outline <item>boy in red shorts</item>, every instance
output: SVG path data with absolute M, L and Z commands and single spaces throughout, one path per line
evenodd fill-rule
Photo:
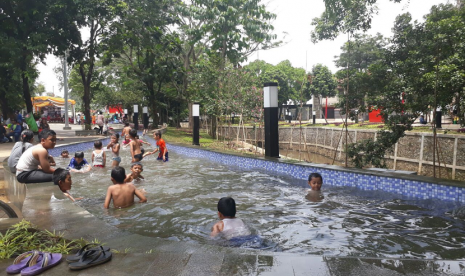
M 157 148 L 152 152 L 148 152 L 144 154 L 144 157 L 155 153 L 158 151 L 159 151 L 159 156 L 158 154 L 157 160 L 163 160 L 164 162 L 168 161 L 169 157 L 168 156 L 168 150 L 167 150 L 165 141 L 160 137 L 162 136 L 161 132 L 158 131 L 154 133 L 154 139 L 156 140 L 156 144 Z

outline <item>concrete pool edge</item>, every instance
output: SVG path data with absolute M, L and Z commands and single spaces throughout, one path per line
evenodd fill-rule
M 296 162 L 274 158 L 260 157 L 230 153 L 183 144 L 175 143 L 168 143 L 168 149 L 189 157 L 201 158 L 205 158 L 217 163 L 249 169 L 261 169 L 265 171 L 292 176 L 298 179 L 307 179 L 310 172 L 318 172 L 323 175 L 325 184 L 336 186 L 342 186 L 357 187 L 364 190 L 380 190 L 422 199 L 437 199 L 462 202 L 460 203 L 465 203 L 465 182 L 453 180 L 437 179 L 431 177 L 423 176 L 401 174 L 392 172 L 383 172 L 353 168 L 347 168 L 338 166 L 312 163 Z

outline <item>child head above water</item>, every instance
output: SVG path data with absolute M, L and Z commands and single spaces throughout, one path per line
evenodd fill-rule
M 61 157 L 64 158 L 68 158 L 69 156 L 69 154 L 68 150 L 64 149 L 61 153 Z
M 102 142 L 100 141 L 95 141 L 94 144 L 94 148 L 98 150 L 102 149 Z
M 72 183 L 70 172 L 68 170 L 61 168 L 57 168 L 54 172 L 52 177 L 54 184 L 59 186 L 59 187 L 62 192 L 65 192 L 71 189 Z
M 140 162 L 136 162 L 131 165 L 131 171 L 134 175 L 135 176 L 140 176 L 140 174 L 143 170 L 143 166 Z
M 111 135 L 111 142 L 113 143 L 117 143 L 119 139 L 119 134 L 117 133 L 115 133 Z
M 323 181 L 322 176 L 318 173 L 311 173 L 308 178 L 308 183 L 311 188 L 311 190 L 315 191 L 319 191 L 321 188 Z
M 123 167 L 117 166 L 113 168 L 111 172 L 111 179 L 114 184 L 123 184 L 126 177 L 125 169 Z
M 80 151 L 81 152 L 75 152 L 75 159 L 77 163 L 81 163 L 83 161 L 84 157 L 84 152 Z
M 218 212 L 218 216 L 220 219 L 227 218 L 234 218 L 236 213 L 236 206 L 235 201 L 233 198 L 229 197 L 222 197 L 218 202 L 217 206 Z
M 137 135 L 137 130 L 135 129 L 131 129 L 129 132 L 129 134 L 130 138 L 131 138 L 135 139 Z

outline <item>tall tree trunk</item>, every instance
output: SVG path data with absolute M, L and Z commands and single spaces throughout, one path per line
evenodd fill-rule
M 33 111 L 33 107 L 31 97 L 30 89 L 29 84 L 29 80 L 27 72 L 28 65 L 27 58 L 27 53 L 23 53 L 20 62 L 21 75 L 22 79 L 23 97 L 26 105 L 27 111 L 27 113 L 31 113 Z
M 90 105 L 90 89 L 91 91 L 90 85 L 85 85 L 84 88 L 84 95 L 83 99 L 84 105 L 85 126 L 86 131 L 87 130 L 91 130 L 91 124 Z

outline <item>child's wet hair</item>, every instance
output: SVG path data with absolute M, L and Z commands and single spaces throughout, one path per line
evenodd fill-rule
M 120 138 L 119 133 L 115 133 L 110 136 L 114 137 L 113 136 L 117 138 L 115 139 L 119 139 Z
M 125 127 L 128 127 L 130 125 L 129 122 L 126 122 L 125 125 Z
M 308 178 L 308 181 L 311 181 L 312 178 L 320 178 L 323 182 L 323 179 L 321 175 L 322 174 L 316 173 L 311 173 Z
M 67 175 L 70 174 L 69 170 L 61 168 L 57 168 L 54 172 L 52 176 L 52 179 L 55 185 L 59 185 L 59 181 L 65 181 Z
M 135 137 L 137 134 L 137 130 L 136 129 L 132 129 L 129 131 L 129 135 L 132 137 Z
M 41 131 L 39 135 L 39 139 L 41 140 L 42 139 L 46 139 L 50 136 L 56 136 L 56 132 L 52 130 L 48 129 L 44 129 L 46 130 Z
M 133 164 L 132 162 L 131 168 L 132 168 L 137 165 L 141 167 L 142 170 L 143 168 L 143 167 L 142 163 L 138 162 L 134 162 Z
M 223 197 L 218 201 L 218 205 L 217 206 L 218 210 L 223 216 L 228 217 L 235 217 L 236 211 L 236 206 L 235 201 L 233 198 L 229 197 Z
M 162 133 L 160 131 L 156 131 L 158 132 L 155 132 L 155 135 L 161 138 L 162 137 Z
M 63 153 L 68 153 L 69 154 L 68 150 L 64 149 L 63 151 L 62 149 L 61 155 L 65 154 Z
M 80 151 L 79 152 L 75 152 L 75 158 L 84 158 L 84 152 Z
M 113 168 L 111 172 L 111 177 L 118 183 L 124 183 L 124 181 L 126 177 L 125 169 L 123 167 L 117 166 Z
M 102 147 L 102 143 L 99 139 L 99 141 L 95 141 L 94 143 L 94 147 L 97 149 L 101 149 Z

